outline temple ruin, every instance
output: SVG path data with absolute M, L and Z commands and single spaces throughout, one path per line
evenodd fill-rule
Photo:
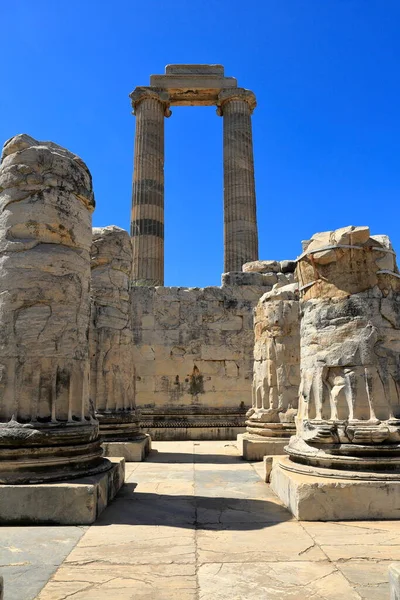
M 259 260 L 251 122 L 255 94 L 241 87 L 218 65 L 168 65 L 164 75 L 151 75 L 150 86 L 136 88 L 130 96 L 136 119 L 131 234 L 113 225 L 91 228 L 94 199 L 90 171 L 80 158 L 55 143 L 38 141 L 22 133 L 4 143 L 0 175 L 0 523 L 92 524 L 124 483 L 124 461 L 141 462 L 151 450 L 151 440 L 237 440 L 244 459 L 258 461 L 265 457 L 266 479 L 285 505 L 300 520 L 397 519 L 400 494 L 400 279 L 392 244 L 386 235 L 372 235 L 367 226 L 351 226 L 316 234 L 304 243 L 297 260 Z M 170 106 L 215 105 L 224 123 L 224 270 L 220 287 L 192 288 L 164 287 L 164 118 L 171 114 Z

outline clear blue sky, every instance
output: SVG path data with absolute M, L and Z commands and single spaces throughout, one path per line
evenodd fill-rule
M 185 0 L 166 1 L 154 0 L 13 0 L 0 2 L 2 42 L 0 113 L 0 141 L 23 131 L 40 140 L 53 140 L 82 156 L 93 174 L 97 205 L 93 225 L 115 224 L 129 229 L 134 132 L 134 123 L 128 95 L 137 85 L 149 85 L 149 74 L 162 73 L 167 63 L 222 63 L 228 76 L 236 77 L 240 86 L 254 90 L 258 101 L 253 123 L 261 259 L 293 258 L 301 252 L 300 242 L 314 233 L 347 225 L 370 225 L 373 233 L 388 233 L 400 253 L 399 206 L 400 178 L 400 0 Z M 166 122 L 166 285 L 202 286 L 219 285 L 222 268 L 222 119 L 216 116 L 214 108 L 180 108 Z

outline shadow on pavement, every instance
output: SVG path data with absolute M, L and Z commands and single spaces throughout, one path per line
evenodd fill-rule
M 146 463 L 170 463 L 193 464 L 207 463 L 220 464 L 235 464 L 244 462 L 242 458 L 238 455 L 211 454 L 193 453 L 184 453 L 178 452 L 174 453 L 155 450 L 152 450 L 146 459 Z
M 182 495 L 172 495 L 152 493 L 135 492 L 136 483 L 126 483 L 110 506 L 100 516 L 92 527 L 105 526 L 119 524 L 166 526 L 184 528 L 214 529 L 223 528 L 242 530 L 255 530 L 293 519 L 287 508 L 267 499 L 252 499 Z

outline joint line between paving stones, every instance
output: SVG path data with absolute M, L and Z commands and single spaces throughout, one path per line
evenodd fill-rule
M 194 524 L 194 538 L 195 554 L 194 552 L 195 560 L 195 575 L 196 581 L 195 600 L 199 600 L 200 596 L 199 579 L 198 571 L 199 567 L 198 542 L 198 509 L 197 496 L 196 473 L 196 464 L 195 460 L 196 456 L 195 449 L 195 445 L 193 442 L 193 478 L 194 500 L 195 517 Z

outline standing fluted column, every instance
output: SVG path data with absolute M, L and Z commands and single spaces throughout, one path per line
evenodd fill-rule
M 251 115 L 256 105 L 255 95 L 250 91 L 240 88 L 222 90 L 218 98 L 218 114 L 223 116 L 224 188 L 224 272 L 241 271 L 243 263 L 258 260 L 258 237 L 257 228 L 253 149 Z
M 98 424 L 89 403 L 89 357 L 88 350 L 91 220 L 94 204 L 91 176 L 85 164 L 74 154 L 51 142 L 39 142 L 26 135 L 19 135 L 5 143 L 0 170 L 0 478 L 1 483 L 25 483 L 64 479 L 109 469 L 112 464 L 102 458 L 98 434 Z
M 130 96 L 136 120 L 131 226 L 131 234 L 133 242 L 133 284 L 147 286 L 164 285 L 164 117 L 170 115 L 168 93 L 141 87 L 135 89 Z

